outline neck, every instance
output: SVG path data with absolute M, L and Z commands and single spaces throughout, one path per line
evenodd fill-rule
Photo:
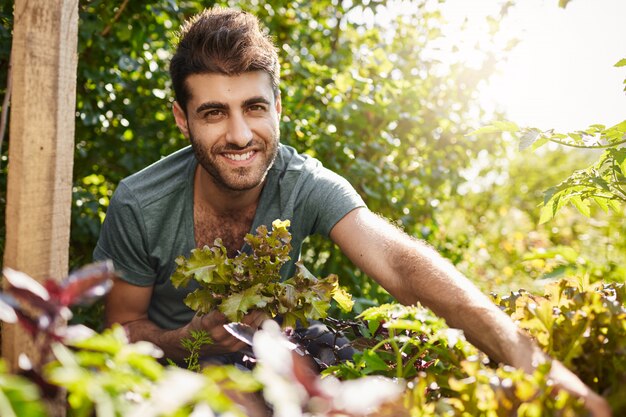
M 209 174 L 198 164 L 196 168 L 194 182 L 194 200 L 203 206 L 210 209 L 215 215 L 230 215 L 250 208 L 256 205 L 260 196 L 264 183 L 262 183 L 251 189 L 242 191 L 230 190 L 216 184 L 211 175 Z

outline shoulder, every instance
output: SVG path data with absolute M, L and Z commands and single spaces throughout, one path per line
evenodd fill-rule
M 308 155 L 299 153 L 291 146 L 280 144 L 278 148 L 278 151 L 276 159 L 271 169 L 271 171 L 281 172 L 282 173 L 289 171 L 294 172 L 307 172 L 316 169 L 322 165 L 318 160 Z
M 297 151 L 292 147 L 280 144 L 278 154 L 275 163 L 270 170 L 282 177 L 287 176 L 296 176 L 301 178 L 301 180 L 314 181 L 328 181 L 332 182 L 339 181 L 341 182 L 346 181 L 342 176 L 327 168 L 317 159 L 309 155 Z
M 274 164 L 270 170 L 269 176 L 275 179 L 276 183 L 283 188 L 286 187 L 303 195 L 315 194 L 316 195 L 328 195 L 335 194 L 338 190 L 342 194 L 356 194 L 351 184 L 341 175 L 327 168 L 317 159 L 311 156 L 297 152 L 294 148 L 281 144 Z
M 167 156 L 152 164 L 138 172 L 122 180 L 116 191 L 121 196 L 132 196 L 140 206 L 148 206 L 154 202 L 175 194 L 179 194 L 188 188 L 188 184 L 192 179 L 193 171 L 197 163 L 190 145 Z

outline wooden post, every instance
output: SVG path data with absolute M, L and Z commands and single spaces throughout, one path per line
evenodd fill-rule
M 12 51 L 12 72 L 13 82 L 10 119 L 9 156 L 6 215 L 6 243 L 3 261 L 4 265 L 26 273 L 39 280 L 49 277 L 62 278 L 67 274 L 68 268 L 74 138 L 77 50 L 78 0 L 15 0 Z M 33 346 L 29 336 L 14 325 L 4 325 L 2 331 L 2 355 L 11 369 L 15 370 L 20 353 L 28 355 L 35 364 L 39 359 L 41 347 Z

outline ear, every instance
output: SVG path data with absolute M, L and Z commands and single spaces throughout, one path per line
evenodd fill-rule
M 176 100 L 173 104 L 173 114 L 177 125 L 182 134 L 189 140 L 189 128 L 186 114 L 185 113 L 178 102 Z
M 279 92 L 275 97 L 275 108 L 278 115 L 280 115 L 282 110 L 281 94 Z

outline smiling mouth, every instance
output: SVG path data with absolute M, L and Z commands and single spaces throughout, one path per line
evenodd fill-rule
M 248 151 L 248 152 L 241 154 L 224 153 L 223 156 L 231 160 L 236 161 L 245 161 L 249 159 L 254 155 L 255 151 Z

